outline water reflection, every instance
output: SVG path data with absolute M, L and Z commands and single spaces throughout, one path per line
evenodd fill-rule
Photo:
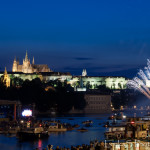
M 38 148 L 42 148 L 42 141 L 43 140 L 39 139 L 38 144 Z
M 98 115 L 94 116 L 81 116 L 83 117 L 78 116 L 64 117 L 66 116 L 53 118 L 53 119 L 58 120 L 65 123 L 65 122 L 70 123 L 73 125 L 75 124 L 79 124 L 80 126 L 80 128 L 84 126 L 82 123 L 84 121 L 89 120 L 93 120 L 93 126 L 88 128 L 88 132 L 80 132 L 75 129 L 71 131 L 63 132 L 51 132 L 48 138 L 46 139 L 39 140 L 35 141 L 19 141 L 16 137 L 9 137 L 4 135 L 0 135 L 0 147 L 4 150 L 9 150 L 7 149 L 16 150 L 32 150 L 38 147 L 41 150 L 44 148 L 46 148 L 48 144 L 54 145 L 54 147 L 55 149 L 58 144 L 60 147 L 69 147 L 72 145 L 74 146 L 84 144 L 90 144 L 88 143 L 92 140 L 98 139 L 99 140 L 104 140 L 104 133 L 105 129 L 103 126 L 103 122 L 106 122 L 106 120 L 109 115 L 106 115 L 105 117 L 101 115 Z M 49 119 L 51 118 L 45 118 L 45 120 Z

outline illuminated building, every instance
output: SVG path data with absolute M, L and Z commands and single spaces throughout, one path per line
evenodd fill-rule
M 1 79 L 2 81 L 6 86 L 6 87 L 10 87 L 10 78 L 7 72 L 6 67 L 5 68 L 4 74 L 3 74 Z
M 47 82 L 51 81 L 58 80 L 62 82 L 67 81 L 67 83 L 71 85 L 74 88 L 81 88 L 80 84 L 81 78 L 81 76 L 73 76 L 69 73 L 56 72 L 52 72 L 34 73 L 29 73 L 15 72 L 8 72 L 9 77 L 13 80 L 13 78 L 17 77 L 20 78 L 25 81 L 27 79 L 31 81 L 32 80 L 36 78 L 39 78 L 46 83 Z M 96 89 L 101 85 L 105 85 L 107 88 L 112 89 L 126 89 L 126 84 L 128 80 L 124 77 L 117 77 L 109 76 L 111 77 L 105 76 L 82 76 L 82 87 L 84 87 L 88 89 Z M 0 77 L 4 76 L 3 75 L 3 73 L 0 73 Z
M 83 92 L 85 92 L 87 90 L 85 86 L 83 86 L 83 81 L 81 76 L 80 78 L 80 82 L 79 80 L 80 84 L 79 87 L 74 87 L 74 91 Z M 83 73 L 82 74 L 83 76 Z
M 82 76 L 87 76 L 87 74 L 86 69 L 83 69 Z
M 51 68 L 48 68 L 48 65 L 35 65 L 34 57 L 31 65 L 30 60 L 28 57 L 27 52 L 24 60 L 23 58 L 23 63 L 24 64 L 20 65 L 18 60 L 15 59 L 13 63 L 12 72 L 10 72 L 6 73 L 5 77 L 5 81 L 7 77 L 7 86 L 9 86 L 10 82 L 8 76 L 12 80 L 16 77 L 20 78 L 23 80 L 29 79 L 30 81 L 36 78 L 40 78 L 41 80 L 42 81 L 46 83 L 50 81 L 59 80 L 60 82 L 64 82 L 65 81 L 72 86 L 75 90 L 76 91 L 86 91 L 86 89 L 98 89 L 99 86 L 104 85 L 108 88 L 111 89 L 126 89 L 126 84 L 128 80 L 124 77 L 106 76 L 88 76 L 87 73 L 86 69 L 83 69 L 82 75 L 80 76 L 73 76 L 68 72 L 62 73 L 64 72 L 54 72 L 49 69 Z M 0 77 L 2 77 L 4 73 L 0 73 Z
M 30 63 L 30 59 L 28 57 L 27 51 L 26 54 L 25 59 L 23 59 L 23 63 L 24 64 L 20 65 L 18 59 L 17 61 L 15 57 L 13 64 L 12 71 L 12 72 L 16 72 L 31 73 L 46 72 L 51 72 L 50 67 L 49 69 L 48 65 L 44 64 L 40 65 L 36 65 L 34 60 L 34 56 L 33 59 L 32 64 Z
M 83 86 L 88 88 L 91 89 L 97 89 L 99 85 L 100 86 L 101 85 L 105 85 L 107 88 L 112 89 L 126 89 L 126 87 L 127 79 L 125 77 L 121 77 L 105 76 L 82 76 L 82 78 Z M 80 76 L 73 76 L 73 77 L 69 82 L 72 86 L 73 87 L 79 86 L 78 84 L 80 80 Z

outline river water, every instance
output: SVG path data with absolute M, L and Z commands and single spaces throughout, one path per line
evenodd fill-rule
M 34 141 L 21 141 L 21 142 L 17 139 L 15 135 L 8 136 L 4 135 L 0 135 L 0 149 L 3 150 L 35 150 L 33 149 L 38 148 L 41 150 L 44 148 L 46 148 L 48 144 L 54 145 L 53 146 L 55 149 L 57 145 L 61 147 L 65 147 L 63 146 L 70 148 L 71 145 L 75 146 L 83 144 L 89 144 L 91 140 L 96 140 L 94 139 L 100 140 L 104 140 L 104 133 L 106 129 L 102 126 L 104 125 L 103 123 L 107 121 L 107 119 L 110 114 L 106 114 L 104 115 L 98 115 L 78 116 L 66 116 L 47 118 L 41 118 L 44 120 L 60 120 L 61 122 L 75 124 L 79 124 L 80 126 L 80 128 L 85 126 L 81 123 L 84 121 L 88 120 L 92 120 L 93 121 L 93 125 L 94 126 L 86 128 L 89 130 L 86 132 L 80 132 L 75 129 L 71 131 L 61 132 L 54 133 L 50 133 L 49 137 L 46 139 L 41 139 Z

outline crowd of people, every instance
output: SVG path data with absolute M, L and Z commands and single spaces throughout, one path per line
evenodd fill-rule
M 95 141 L 91 141 L 89 145 L 84 144 L 76 146 L 71 146 L 70 148 L 64 147 L 63 148 L 58 146 L 55 148 L 52 147 L 54 146 L 49 144 L 47 147 L 48 148 L 41 149 L 44 150 L 106 150 L 106 146 L 107 148 L 107 150 L 111 150 L 111 146 L 107 143 L 107 144 L 102 141 L 100 142 L 96 140 Z M 41 150 L 40 148 L 36 148 L 36 150 Z

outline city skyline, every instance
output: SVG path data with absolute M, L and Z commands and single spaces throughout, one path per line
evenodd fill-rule
M 134 72 L 140 68 L 134 69 L 129 69 L 131 70 L 125 71 L 127 70 L 120 71 L 104 72 L 99 71 L 98 73 L 94 73 L 90 72 L 90 69 L 88 67 L 86 68 L 83 68 L 82 67 L 78 68 L 79 70 L 75 71 L 78 73 L 74 73 L 71 69 L 70 73 L 73 75 L 82 75 L 83 70 L 87 70 L 87 68 L 88 68 L 89 69 L 89 73 L 88 71 L 87 76 L 118 76 L 122 77 L 121 76 L 125 77 L 129 78 L 128 77 L 130 78 L 136 73 Z M 22 64 L 24 60 L 25 56 L 21 58 L 16 55 L 15 55 L 14 59 L 11 60 L 13 60 L 11 65 L 10 63 L 8 68 L 5 64 L 3 69 L 3 67 L 0 68 L 0 72 L 1 70 L 2 72 L 6 69 L 4 68 L 7 68 L 8 72 L 12 72 L 13 64 L 15 60 L 19 62 L 19 64 Z M 43 65 L 42 62 L 38 61 L 34 56 L 36 55 L 28 55 L 27 50 L 26 53 L 28 56 L 28 58 L 30 62 L 30 64 L 33 64 L 33 58 L 35 63 L 35 64 L 39 65 Z M 66 72 L 66 73 L 70 71 L 66 71 L 67 69 L 65 71 L 58 70 L 57 71 L 54 67 L 52 71 L 55 72 Z M 104 67 L 100 67 L 103 69 L 101 70 L 106 69 L 108 68 L 106 68 L 107 66 Z M 128 71 L 130 71 L 131 74 L 128 75 Z M 47 65 L 46 62 L 45 65 Z M 38 64 L 36 63 L 39 62 Z M 69 70 L 69 67 L 68 69 Z
M 30 58 L 35 57 L 37 64 L 43 63 L 46 64 L 55 71 L 68 72 L 77 75 L 81 74 L 83 69 L 87 69 L 88 75 L 116 75 L 132 77 L 136 74 L 137 70 L 142 68 L 150 54 L 150 40 L 149 36 L 150 30 L 149 31 L 150 22 L 147 18 L 150 16 L 150 12 L 148 7 L 150 3 L 149 0 L 142 4 L 142 0 L 139 0 L 135 2 L 131 1 L 120 2 L 119 0 L 112 1 L 108 0 L 106 2 L 96 1 L 71 1 L 67 0 L 63 1 L 58 0 L 54 2 L 48 1 L 43 2 L 37 1 L 24 1 L 6 2 L 4 1 L 0 2 L 0 17 L 1 21 L 0 28 L 0 49 L 1 53 L 0 58 L 0 68 L 3 72 L 5 65 L 9 71 L 12 69 L 12 64 L 15 56 L 22 60 L 27 49 Z

